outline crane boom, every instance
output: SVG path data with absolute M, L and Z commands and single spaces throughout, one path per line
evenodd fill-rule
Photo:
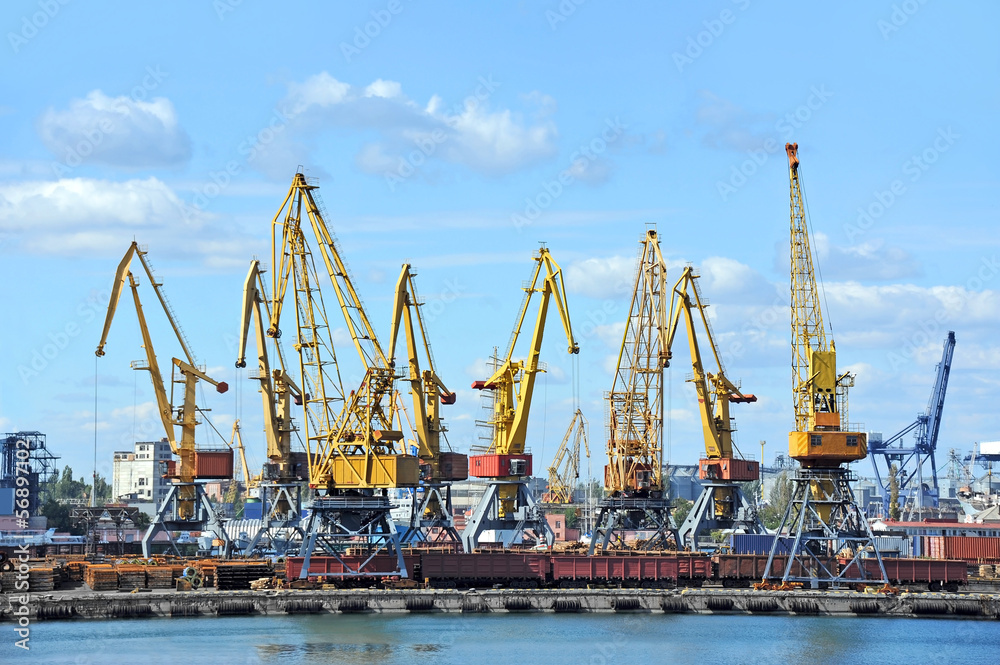
M 190 519 L 195 513 L 196 492 L 193 483 L 197 475 L 197 464 L 195 446 L 195 432 L 198 408 L 195 399 L 197 381 L 202 380 L 216 387 L 218 393 L 225 393 L 229 386 L 224 382 L 218 382 L 193 365 L 193 358 L 163 294 L 144 256 L 145 252 L 133 241 L 118 267 L 101 338 L 95 353 L 99 357 L 105 355 L 104 349 L 126 279 L 131 289 L 146 357 L 145 361 L 133 361 L 132 369 L 149 371 L 164 432 L 174 454 L 179 457 L 179 463 L 169 475 L 180 483 L 179 494 L 179 512 L 182 519 Z M 174 332 L 184 351 L 187 361 L 173 357 L 172 362 L 183 378 L 184 389 L 182 405 L 174 411 L 157 359 L 138 290 L 139 284 L 130 269 L 131 261 L 134 256 L 138 257 L 155 291 Z M 178 425 L 181 429 L 179 440 L 175 429 Z
M 302 403 L 305 414 L 303 425 L 309 461 L 310 486 L 329 490 L 404 487 L 416 485 L 419 474 L 417 459 L 400 450 L 403 433 L 394 427 L 396 414 L 392 402 L 395 373 L 384 354 L 313 194 L 316 186 L 308 184 L 302 173 L 296 173 L 288 195 L 272 221 L 272 255 L 274 268 L 268 336 L 280 337 L 283 302 L 289 290 L 294 293 Z M 340 305 L 347 328 L 364 367 L 364 376 L 358 388 L 348 394 L 343 392 L 330 324 L 323 301 L 313 254 L 307 243 L 302 223 L 307 222 L 318 241 L 320 256 Z
M 267 320 L 260 307 L 266 303 L 259 260 L 253 260 L 245 281 L 241 323 L 236 364 L 237 368 L 246 366 L 246 348 L 250 326 L 254 324 L 258 358 L 258 366 L 255 378 L 259 381 L 263 404 L 264 426 L 269 463 L 276 466 L 269 476 L 280 483 L 294 480 L 291 444 L 291 433 L 294 429 L 291 410 L 291 400 L 301 401 L 301 391 L 284 369 L 284 362 L 279 350 L 279 367 L 272 370 L 268 356 L 265 324 Z
M 730 403 L 748 403 L 758 401 L 754 395 L 745 394 L 727 378 L 706 312 L 707 304 L 702 297 L 698 283 L 698 277 L 690 266 L 685 268 L 674 287 L 671 302 L 670 326 L 667 337 L 668 354 L 679 326 L 679 318 L 684 315 L 692 363 L 692 376 L 690 380 L 695 386 L 698 397 L 706 456 L 700 463 L 701 476 L 727 480 L 756 480 L 759 476 L 758 463 L 742 459 L 738 470 L 730 465 L 734 458 L 732 436 L 733 430 L 729 407 Z M 715 374 L 705 372 L 698 342 L 694 310 L 698 311 L 698 317 L 704 330 L 718 370 Z M 728 462 L 725 472 L 719 463 L 720 459 Z
M 465 477 L 456 478 L 441 468 L 440 434 L 445 430 L 441 421 L 439 405 L 455 404 L 456 394 L 449 391 L 435 370 L 431 351 L 417 298 L 410 264 L 403 264 L 395 292 L 388 358 L 394 359 L 398 337 L 401 329 L 406 341 L 408 361 L 408 376 L 414 412 L 414 424 L 421 461 L 431 468 L 426 479 L 435 482 L 442 480 L 461 480 Z M 419 356 L 421 345 L 428 364 L 427 369 L 421 370 Z M 417 330 L 421 344 L 418 345 Z
M 536 264 L 530 284 L 525 289 L 527 296 L 524 301 L 504 360 L 489 379 L 472 383 L 472 388 L 497 390 L 498 402 L 494 410 L 494 436 L 489 449 L 499 455 L 524 454 L 528 422 L 535 379 L 540 370 L 539 361 L 547 313 L 550 300 L 555 301 L 568 343 L 568 353 L 573 354 L 579 353 L 579 348 L 573 336 L 566 299 L 561 269 L 551 256 L 547 248 L 542 247 L 534 258 Z M 511 359 L 524 323 L 533 293 L 541 293 L 538 311 L 526 359 L 518 361 Z
M 785 148 L 789 160 L 791 240 L 791 310 L 793 385 L 793 399 L 795 414 L 795 432 L 790 433 L 790 455 L 808 467 L 838 467 L 843 463 L 864 458 L 867 454 L 867 437 L 863 432 L 848 432 L 846 391 L 855 379 L 851 373 L 838 374 L 835 343 L 826 339 L 800 181 L 797 144 L 788 143 Z

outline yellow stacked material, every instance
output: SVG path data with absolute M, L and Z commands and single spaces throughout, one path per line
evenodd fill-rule
M 118 574 L 112 565 L 108 564 L 88 564 L 84 574 L 84 581 L 93 591 L 105 591 L 116 590 L 118 587 Z

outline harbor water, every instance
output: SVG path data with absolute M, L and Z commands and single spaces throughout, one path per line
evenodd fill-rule
M 79 665 L 176 663 L 221 665 L 338 663 L 392 665 L 500 663 L 589 664 L 634 663 L 753 664 L 867 665 L 949 663 L 971 665 L 1000 663 L 1000 623 L 994 621 L 717 615 L 607 614 L 576 615 L 536 614 L 475 615 L 325 615 L 276 616 L 95 621 L 35 622 L 31 627 L 30 652 L 15 647 L 13 626 L 6 625 L 7 638 L 0 645 L 0 663 Z

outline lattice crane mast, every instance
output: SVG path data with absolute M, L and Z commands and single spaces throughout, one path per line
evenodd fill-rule
M 656 229 L 648 229 L 641 241 L 631 302 L 611 391 L 605 394 L 607 405 L 607 453 L 609 462 L 605 469 L 605 488 L 607 496 L 600 504 L 596 528 L 591 543 L 590 550 L 626 547 L 625 531 L 640 529 L 653 531 L 653 535 L 639 546 L 645 549 L 663 549 L 677 543 L 677 535 L 670 514 L 671 509 L 663 478 L 663 370 L 669 365 L 669 347 L 667 341 L 670 291 L 666 281 L 667 267 L 662 255 Z
M 786 528 L 793 541 L 782 578 L 783 583 L 807 582 L 815 587 L 822 583 L 834 585 L 887 580 L 866 516 L 856 503 L 850 485 L 853 477 L 845 464 L 862 459 L 867 456 L 867 434 L 851 430 L 847 417 L 847 390 L 855 378 L 848 372 L 838 375 L 835 344 L 826 337 L 800 180 L 797 143 L 785 146 L 789 164 L 790 193 L 791 329 L 795 430 L 789 433 L 789 456 L 799 461 L 801 468 L 793 477 L 793 495 L 779 528 L 779 534 Z M 881 573 L 881 580 L 873 580 L 859 558 L 865 550 L 875 552 Z M 776 537 L 769 560 L 768 571 L 782 539 Z
M 590 458 L 589 444 L 587 436 L 588 423 L 581 410 L 577 409 L 548 470 L 548 491 L 545 499 L 545 503 L 558 504 L 572 504 L 574 490 L 580 477 L 581 443 L 588 459 Z
M 669 355 L 682 315 L 685 322 L 692 364 L 692 377 L 688 380 L 694 384 L 698 399 L 706 455 L 699 460 L 699 477 L 704 481 L 701 493 L 679 530 L 680 544 L 695 549 L 699 548 L 699 536 L 706 530 L 739 528 L 750 533 L 761 533 L 762 528 L 753 505 L 742 492 L 739 483 L 759 480 L 759 462 L 736 457 L 732 435 L 735 430 L 730 413 L 730 403 L 754 403 L 758 400 L 753 394 L 744 394 L 726 375 L 706 310 L 708 304 L 701 295 L 697 276 L 691 267 L 686 267 L 673 289 L 667 345 Z M 717 367 L 716 373 L 705 372 L 698 342 L 695 311 Z
M 222 528 L 221 517 L 216 514 L 197 480 L 232 477 L 232 450 L 229 451 L 229 474 L 200 473 L 195 440 L 198 413 L 201 409 L 196 405 L 196 389 L 199 379 L 213 385 L 220 394 L 229 390 L 226 382 L 217 382 L 197 367 L 180 327 L 149 264 L 137 242 L 132 242 L 118 266 L 100 341 L 95 352 L 98 357 L 104 356 L 109 333 L 126 280 L 131 288 L 146 357 L 145 361 L 132 361 L 132 369 L 149 371 L 163 431 L 178 462 L 169 462 L 166 476 L 174 482 L 143 539 L 144 556 L 148 557 L 151 540 L 161 531 L 212 530 L 229 546 L 229 541 Z M 173 389 L 169 394 L 158 363 L 139 294 L 139 282 L 131 272 L 131 260 L 137 256 L 184 353 L 185 359 L 172 358 L 173 369 L 180 375 L 180 380 L 172 379 L 172 383 L 184 383 L 182 403 L 175 408 L 173 404 Z
M 353 548 L 366 549 L 372 556 L 386 548 L 396 552 L 397 574 L 406 575 L 386 489 L 417 486 L 419 479 L 419 459 L 406 454 L 403 433 L 394 426 L 396 413 L 393 404 L 395 372 L 384 354 L 312 191 L 317 187 L 308 183 L 302 173 L 296 173 L 291 187 L 272 223 L 272 279 L 269 336 L 280 337 L 284 300 L 289 290 L 293 293 L 297 332 L 295 345 L 299 358 L 304 431 L 309 465 L 309 486 L 318 492 L 312 503 L 300 555 L 305 557 L 301 575 L 307 578 L 311 554 L 317 545 L 330 556 L 341 556 L 349 542 Z M 345 395 L 313 254 L 305 238 L 305 228 L 311 228 L 353 344 L 365 370 L 360 386 Z M 369 576 L 364 563 L 353 567 L 343 562 L 349 576 Z
M 551 545 L 555 537 L 541 512 L 537 508 L 525 482 L 532 472 L 532 455 L 526 450 L 527 428 L 536 376 L 542 370 L 539 361 L 549 303 L 555 302 L 568 343 L 567 352 L 573 355 L 580 352 L 573 335 L 561 269 L 552 257 L 548 249 L 543 246 L 533 258 L 536 264 L 511 337 L 505 357 L 489 379 L 472 382 L 473 389 L 493 391 L 492 440 L 484 453 L 470 456 L 470 475 L 488 479 L 487 489 L 462 535 L 467 552 L 475 549 L 484 530 L 497 530 L 505 533 L 504 544 L 509 545 L 517 537 L 531 534 Z M 513 354 L 530 306 L 532 295 L 540 294 L 538 311 L 526 359 L 513 360 Z
M 401 330 L 406 340 L 408 373 L 404 379 L 409 382 L 414 414 L 414 425 L 421 468 L 421 486 L 420 501 L 414 500 L 409 525 L 403 537 L 404 543 L 413 538 L 426 541 L 429 534 L 436 533 L 436 540 L 452 540 L 460 543 L 460 537 L 454 526 L 451 510 L 451 482 L 468 478 L 468 457 L 463 454 L 441 450 L 442 433 L 446 430 L 441 420 L 440 406 L 455 404 L 456 394 L 448 390 L 436 372 L 415 286 L 413 273 L 409 264 L 404 264 L 396 286 L 388 358 L 394 359 L 398 337 Z M 422 349 L 427 365 L 426 369 L 421 369 L 419 356 Z

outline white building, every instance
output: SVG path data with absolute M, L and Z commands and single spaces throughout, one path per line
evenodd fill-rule
M 114 453 L 112 493 L 114 501 L 149 502 L 158 505 L 165 498 L 171 482 L 162 477 L 162 462 L 169 461 L 172 455 L 169 442 L 165 439 L 155 442 L 135 442 L 134 452 L 118 451 Z

